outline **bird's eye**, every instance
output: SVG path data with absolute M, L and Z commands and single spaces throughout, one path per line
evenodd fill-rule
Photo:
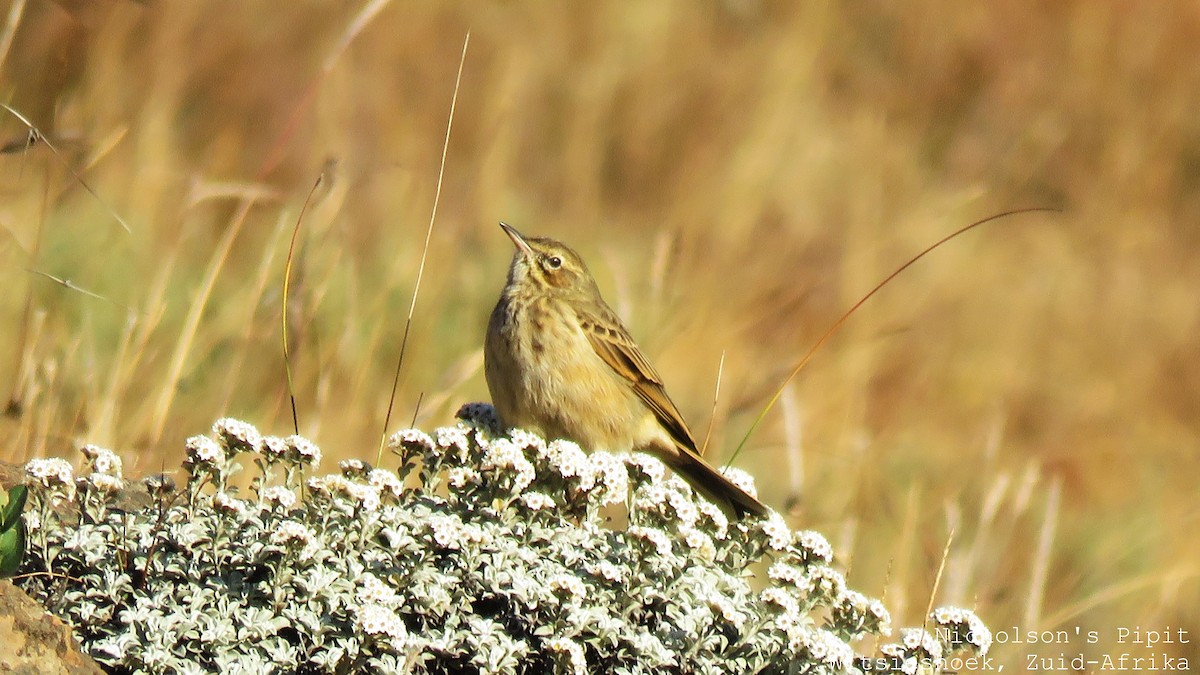
M 546 266 L 550 269 L 559 269 L 562 265 L 562 258 L 558 256 L 551 256 L 546 259 Z

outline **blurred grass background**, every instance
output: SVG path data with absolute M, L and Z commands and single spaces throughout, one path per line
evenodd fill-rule
M 884 595 L 899 624 L 920 624 L 950 531 L 955 532 L 936 601 L 974 606 L 995 630 L 1068 630 L 1067 644 L 997 644 L 999 662 L 1023 670 L 1027 654 L 1199 656 L 1200 608 L 1197 477 L 1200 424 L 1200 6 L 1193 3 L 794 3 L 745 0 L 642 3 L 273 3 L 34 0 L 1 3 L 0 96 L 55 144 L 23 147 L 27 128 L 6 112 L 0 122 L 0 313 L 0 381 L 11 401 L 0 427 L 4 461 L 72 453 L 84 441 L 119 449 L 134 475 L 179 465 L 184 438 L 231 414 L 278 435 L 291 432 L 280 344 L 282 267 L 292 226 L 317 175 L 328 173 L 302 223 L 289 312 L 301 425 L 330 458 L 374 458 L 434 194 L 462 38 L 471 33 L 439 210 L 391 427 L 424 426 L 447 424 L 460 403 L 488 398 L 480 367 L 482 335 L 513 249 L 495 222 L 567 241 L 582 253 L 699 435 L 714 421 L 710 456 L 726 457 L 801 355 L 861 294 L 926 245 L 963 224 L 1017 206 L 1055 206 L 1065 212 L 1005 219 L 959 239 L 908 271 L 860 310 L 787 390 L 737 462 L 757 475 L 764 500 L 832 538 L 856 589 Z M 1187 629 L 1192 643 L 1154 647 L 1117 643 L 1117 628 Z M 723 353 L 720 398 L 712 398 Z

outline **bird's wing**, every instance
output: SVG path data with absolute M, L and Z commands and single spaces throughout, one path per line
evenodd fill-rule
M 602 306 L 596 314 L 581 312 L 579 317 L 581 326 L 595 351 L 615 372 L 627 380 L 636 393 L 653 412 L 662 426 L 684 451 L 699 458 L 695 441 L 676 406 L 667 395 L 658 374 L 637 346 L 614 312 L 606 306 Z
M 664 458 L 668 465 L 685 477 L 691 484 L 715 503 L 724 505 L 737 518 L 750 514 L 764 517 L 770 510 L 757 499 L 747 493 L 706 462 L 697 450 L 695 441 L 677 408 L 667 395 L 657 373 L 636 345 L 612 310 L 602 305 L 597 314 L 579 313 L 580 324 L 595 351 L 613 370 L 624 378 L 655 415 L 658 421 L 673 439 L 680 452 Z

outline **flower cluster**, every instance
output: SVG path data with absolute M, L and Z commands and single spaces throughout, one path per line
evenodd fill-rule
M 90 445 L 83 450 L 91 472 L 79 479 L 64 460 L 35 460 L 26 467 L 37 518 L 24 571 L 49 572 L 25 577 L 24 588 L 74 626 L 84 649 L 107 668 L 118 671 L 261 672 L 841 672 L 940 660 L 953 649 L 986 650 L 991 636 L 971 612 L 953 608 L 933 613 L 931 632 L 908 631 L 869 663 L 853 647 L 863 637 L 890 633 L 890 617 L 880 602 L 848 588 L 824 537 L 813 531 L 792 532 L 780 516 L 733 522 L 650 455 L 586 453 L 572 442 L 547 441 L 522 431 L 501 434 L 491 407 L 475 403 L 460 410 L 460 423 L 428 434 L 411 428 L 392 435 L 388 446 L 399 459 L 397 472 L 350 459 L 334 474 L 313 476 L 321 451 L 304 438 L 264 436 L 243 421 L 220 419 L 210 435 L 187 439 L 185 467 L 190 476 L 180 492 L 162 475 L 145 480 L 145 498 L 115 504 L 100 475 L 122 481 L 118 456 Z M 247 459 L 259 469 L 244 497 L 229 479 Z

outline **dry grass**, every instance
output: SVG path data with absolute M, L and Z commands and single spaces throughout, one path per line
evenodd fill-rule
M 908 4 L 739 2 L 614 4 L 392 3 L 363 25 L 345 3 L 305 3 L 282 13 L 274 4 L 66 1 L 8 4 L 1 33 L 0 96 L 56 143 L 0 156 L 1 382 L 11 386 L 11 412 L 0 427 L 6 461 L 70 452 L 83 439 L 120 449 L 142 472 L 177 464 L 183 440 L 228 413 L 279 433 L 290 429 L 279 334 L 282 269 L 288 233 L 317 174 L 336 166 L 304 220 L 288 307 L 301 426 L 330 455 L 370 456 L 377 444 L 431 206 L 459 50 L 468 27 L 472 33 L 438 216 L 393 419 L 407 423 L 421 394 L 420 425 L 445 424 L 459 402 L 487 399 L 480 368 L 481 335 L 511 252 L 495 221 L 567 240 L 582 252 L 698 431 L 715 418 L 710 454 L 728 453 L 796 360 L 845 307 L 922 246 L 974 219 L 1017 206 L 1062 206 L 1065 215 L 1005 220 L 957 241 L 908 272 L 863 308 L 794 383 L 741 458 L 773 505 L 794 505 L 796 521 L 831 534 L 860 589 L 879 588 L 908 623 L 920 622 L 949 531 L 955 531 L 938 600 L 975 606 L 994 628 L 1071 630 L 1069 645 L 998 645 L 1001 662 L 1023 669 L 1023 654 L 1149 654 L 1142 645 L 1115 645 L 1117 628 L 1200 630 L 1196 478 L 1200 447 L 1200 60 L 1200 12 L 1188 3 Z M 0 123 L 3 143 L 22 141 L 26 128 L 9 116 Z M 710 401 L 722 352 L 725 371 L 715 412 Z M 1199 660 L 1195 641 L 1161 650 Z M 1075 637 L 1074 629 L 1100 631 L 1096 646 Z M 70 166 L 102 197 L 88 195 Z

